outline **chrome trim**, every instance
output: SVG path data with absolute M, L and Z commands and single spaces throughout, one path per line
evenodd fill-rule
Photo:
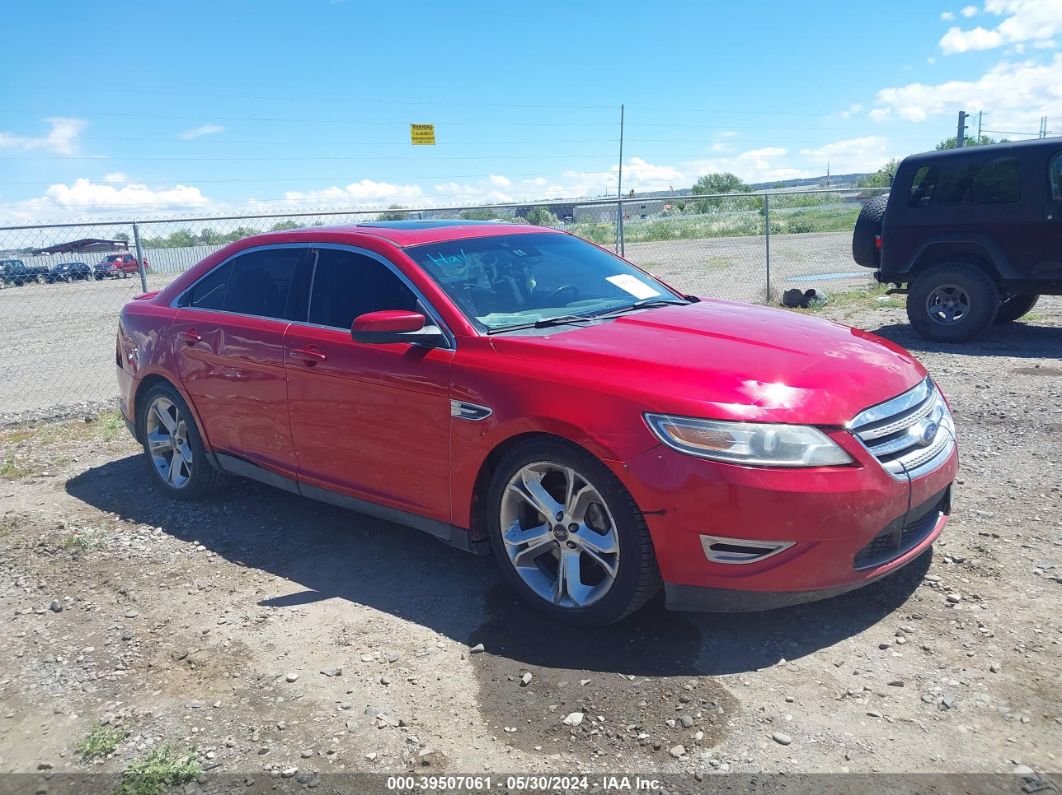
M 469 402 L 456 400 L 450 400 L 450 415 L 452 417 L 474 421 L 483 421 L 494 413 L 492 408 Z
M 795 542 L 751 540 L 705 535 L 700 535 L 701 545 L 707 559 L 711 562 L 732 565 L 745 565 L 765 560 L 778 554 L 794 546 Z M 711 549 L 716 545 L 723 545 L 757 548 L 765 550 L 761 553 L 746 553 Z
M 861 412 L 846 427 L 862 445 L 894 479 L 903 480 L 919 477 L 935 470 L 946 462 L 956 445 L 954 421 L 940 390 L 927 378 L 913 388 L 898 396 Z

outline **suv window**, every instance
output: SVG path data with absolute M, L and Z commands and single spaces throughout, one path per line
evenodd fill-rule
M 1049 177 L 1053 201 L 1062 201 L 1062 151 L 1053 156 L 1049 162 Z
M 913 178 L 908 201 L 909 207 L 943 206 L 965 204 L 993 204 L 1017 202 L 1020 197 L 1020 171 L 1018 158 L 1004 157 L 989 160 L 979 159 L 956 159 L 949 162 L 939 162 L 919 168 Z
M 309 322 L 330 327 L 349 329 L 357 316 L 373 311 L 397 309 L 421 311 L 416 296 L 391 270 L 374 258 L 348 251 L 322 248 L 318 251 L 313 277 L 309 311 Z
M 296 319 L 298 301 L 291 301 L 293 295 L 292 286 L 296 278 L 296 267 L 306 251 L 301 248 L 279 248 L 252 252 L 238 256 L 233 262 L 225 293 L 224 309 L 228 312 L 281 319 Z

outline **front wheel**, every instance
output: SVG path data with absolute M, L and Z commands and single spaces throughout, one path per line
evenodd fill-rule
M 979 334 L 993 322 L 1000 307 L 999 291 L 994 282 L 986 273 L 975 265 L 961 262 L 949 262 L 935 265 L 918 275 L 909 289 L 907 300 L 907 315 L 912 326 L 922 337 L 939 342 L 964 342 Z
M 1039 294 L 1017 294 L 1004 297 L 1000 303 L 995 322 L 999 323 L 1012 322 L 1022 317 L 1031 311 L 1037 303 L 1039 298 Z
M 161 384 L 150 389 L 142 403 L 143 409 L 139 412 L 138 427 L 144 450 L 156 483 L 173 498 L 184 500 L 200 498 L 217 489 L 225 481 L 225 475 L 213 467 L 207 455 L 190 409 L 175 388 L 168 384 Z
M 542 440 L 520 446 L 507 455 L 494 474 L 488 498 L 490 540 L 504 577 L 528 604 L 560 621 L 581 626 L 603 626 L 620 620 L 645 604 L 659 588 L 660 578 L 648 529 L 633 499 L 616 477 L 589 453 L 560 441 Z

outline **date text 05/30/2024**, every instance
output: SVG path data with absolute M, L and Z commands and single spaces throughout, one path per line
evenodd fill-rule
M 397 793 L 409 793 L 430 791 L 459 792 L 489 792 L 496 789 L 509 792 L 574 791 L 597 789 L 608 791 L 649 792 L 659 791 L 663 785 L 661 781 L 640 776 L 610 775 L 591 778 L 584 775 L 538 775 L 486 776 L 464 776 L 458 775 L 424 776 L 400 775 L 387 777 L 387 790 Z

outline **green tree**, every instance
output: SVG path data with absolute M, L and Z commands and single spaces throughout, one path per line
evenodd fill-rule
M 857 186 L 863 188 L 874 188 L 891 187 L 892 180 L 900 162 L 899 158 L 893 158 L 888 161 L 875 172 L 861 177 L 857 180 Z
M 963 146 L 967 147 L 1007 142 L 1007 139 L 996 140 L 986 135 L 981 135 L 979 139 L 975 136 L 965 137 Z M 938 151 L 948 150 L 957 148 L 957 136 L 951 136 L 940 141 L 934 148 Z
M 463 220 L 492 220 L 499 217 L 493 210 L 486 208 L 463 210 L 459 214 L 459 218 Z
M 747 184 L 734 174 L 730 172 L 722 172 L 720 173 L 711 173 L 700 177 L 692 187 L 692 193 L 697 194 L 743 193 L 751 190 Z
M 299 224 L 294 221 L 289 219 L 276 223 L 271 227 L 270 231 L 280 231 L 299 228 Z
M 385 221 L 390 221 L 405 220 L 408 216 L 408 212 L 399 205 L 394 204 L 389 206 L 387 210 L 381 211 L 378 215 L 378 220 Z
M 557 216 L 546 207 L 540 206 L 535 206 L 530 208 L 526 217 L 529 224 L 541 226 L 556 226 L 559 222 Z

